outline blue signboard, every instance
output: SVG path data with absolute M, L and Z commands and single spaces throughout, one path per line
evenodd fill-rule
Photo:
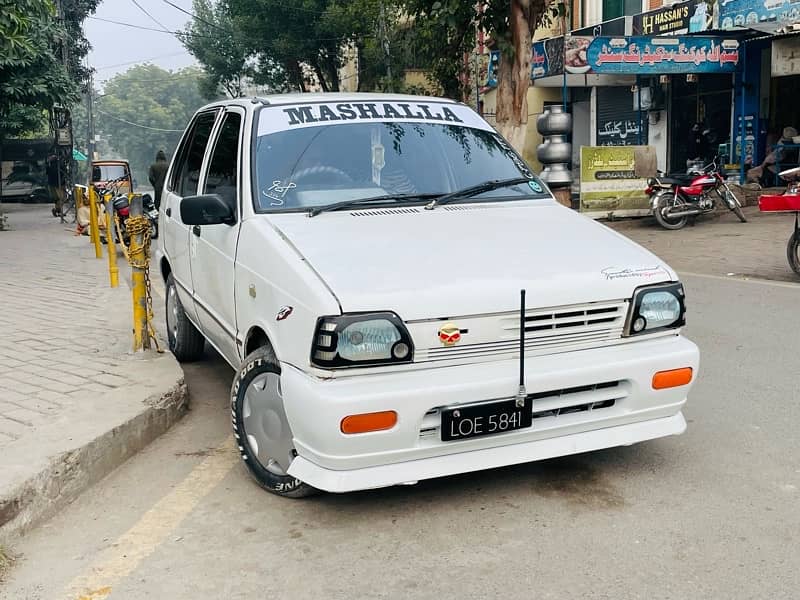
M 722 73 L 735 71 L 740 61 L 739 43 L 735 40 L 713 37 L 655 37 L 638 36 L 634 37 L 598 37 L 593 40 L 587 50 L 588 64 L 594 73 L 603 73 L 649 75 L 691 73 Z
M 497 87 L 497 72 L 499 67 L 500 55 L 500 51 L 491 51 L 489 55 L 489 60 L 487 68 L 487 78 L 485 85 L 492 88 Z
M 719 4 L 719 24 L 722 29 L 732 29 L 738 27 L 746 27 L 760 23 L 773 22 L 780 24 L 794 23 L 800 21 L 800 4 L 795 0 L 721 0 Z

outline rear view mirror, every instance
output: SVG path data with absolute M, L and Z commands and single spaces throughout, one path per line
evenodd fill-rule
M 219 194 L 207 194 L 205 195 L 188 196 L 182 199 L 180 206 L 181 220 L 188 225 L 202 225 L 225 224 L 232 225 L 236 223 L 235 207 L 227 202 Z

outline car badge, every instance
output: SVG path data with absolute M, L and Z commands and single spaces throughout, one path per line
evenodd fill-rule
M 284 306 L 278 311 L 276 318 L 277 321 L 281 321 L 286 319 L 292 314 L 293 310 L 293 306 Z
M 457 325 L 452 322 L 448 322 L 441 327 L 438 332 L 439 339 L 444 346 L 451 347 L 458 343 L 461 339 L 461 331 Z

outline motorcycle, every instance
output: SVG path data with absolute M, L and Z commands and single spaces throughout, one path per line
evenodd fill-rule
M 715 158 L 710 164 L 700 168 L 695 167 L 686 175 L 681 174 L 649 178 L 647 182 L 648 186 L 645 191 L 650 199 L 652 212 L 659 224 L 666 229 L 675 230 L 683 228 L 691 218 L 714 211 L 716 207 L 716 198 L 720 198 L 728 209 L 735 213 L 741 222 L 746 222 L 739 200 L 727 184 L 724 175 Z
M 119 193 L 119 183 L 128 180 L 124 177 L 108 182 L 105 187 L 98 189 L 102 196 L 111 193 L 111 198 L 110 203 L 113 210 L 116 238 L 127 248 L 130 244 L 130 236 L 127 230 L 127 222 L 130 215 L 130 203 L 126 194 Z M 158 213 L 153 200 L 149 194 L 142 195 L 143 213 L 148 219 L 150 223 L 150 238 L 155 240 L 158 236 Z
M 779 173 L 780 177 L 793 180 L 784 194 L 762 194 L 759 198 L 759 207 L 762 212 L 794 212 L 795 216 L 794 229 L 788 241 L 786 252 L 790 267 L 796 274 L 800 276 L 800 182 L 795 178 L 800 177 L 800 166 Z

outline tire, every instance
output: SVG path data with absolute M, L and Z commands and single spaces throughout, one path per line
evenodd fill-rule
M 301 498 L 316 494 L 319 490 L 285 473 L 284 468 L 276 461 L 281 461 L 287 465 L 293 459 L 292 434 L 284 411 L 280 385 L 280 369 L 276 358 L 270 347 L 262 347 L 249 354 L 236 374 L 231 390 L 231 402 L 233 430 L 240 454 L 251 475 L 262 488 L 276 495 L 291 498 Z M 277 460 L 267 455 L 267 448 L 271 448 Z
M 796 229 L 790 238 L 787 247 L 787 256 L 789 264 L 793 271 L 800 277 L 800 230 Z
M 166 280 L 166 322 L 169 348 L 179 362 L 191 362 L 199 360 L 203 356 L 205 341 L 204 337 L 191 322 L 186 315 L 179 298 L 176 285 L 171 272 Z
M 723 200 L 728 208 L 737 216 L 742 223 L 746 223 L 747 220 L 741 209 L 741 203 L 734 193 L 726 185 L 723 194 Z
M 150 236 L 151 240 L 154 240 L 158 238 L 158 223 L 154 221 L 151 221 Z
M 673 218 L 665 217 L 662 211 L 673 205 L 675 197 L 673 193 L 664 193 L 659 197 L 656 209 L 654 215 L 658 223 L 664 228 L 670 230 L 678 230 L 683 228 L 688 222 L 688 217 Z

